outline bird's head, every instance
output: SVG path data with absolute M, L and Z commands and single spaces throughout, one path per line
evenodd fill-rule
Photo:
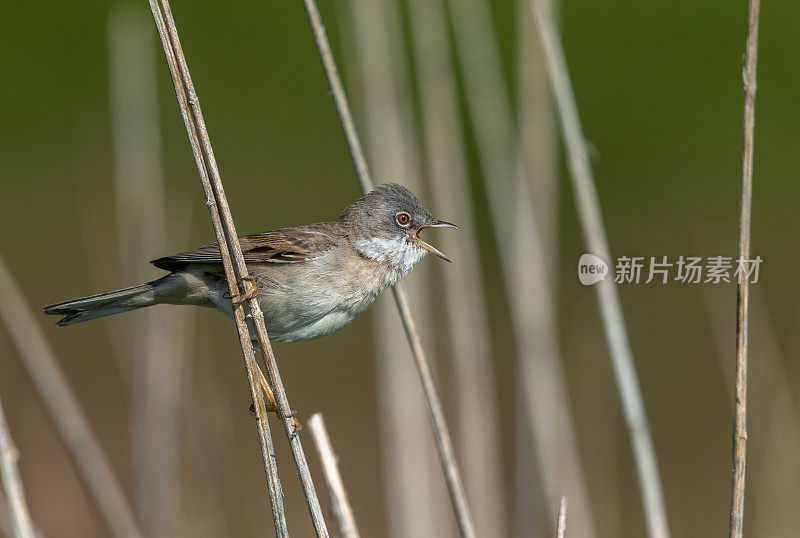
M 340 218 L 347 226 L 351 242 L 358 253 L 369 258 L 395 266 L 404 275 L 428 252 L 432 253 L 446 261 L 451 261 L 443 253 L 420 238 L 420 232 L 429 228 L 459 228 L 456 225 L 436 219 L 411 191 L 399 184 L 389 183 L 375 189 L 346 208 Z

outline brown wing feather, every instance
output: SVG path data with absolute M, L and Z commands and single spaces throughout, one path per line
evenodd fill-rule
M 240 237 L 239 241 L 246 263 L 298 263 L 317 257 L 334 246 L 336 242 L 329 223 L 320 223 L 307 226 L 274 230 Z M 171 271 L 179 270 L 191 263 L 208 264 L 221 264 L 222 262 L 218 246 L 215 242 L 192 250 L 150 261 L 157 267 Z

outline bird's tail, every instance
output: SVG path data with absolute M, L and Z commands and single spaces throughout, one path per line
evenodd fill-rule
M 46 314 L 64 316 L 56 323 L 62 326 L 74 324 L 156 304 L 155 287 L 156 281 L 119 290 L 94 295 L 45 306 L 43 310 Z

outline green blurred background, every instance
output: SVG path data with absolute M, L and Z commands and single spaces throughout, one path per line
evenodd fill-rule
M 565 0 L 560 7 L 564 44 L 586 136 L 594 144 L 596 177 L 613 256 L 735 255 L 741 154 L 741 74 L 746 2 L 600 2 Z M 106 27 L 109 2 L 22 2 L 3 8 L 0 155 L 3 167 L 0 203 L 0 251 L 33 307 L 134 283 L 121 281 L 116 229 Z M 340 128 L 300 2 L 173 2 L 173 9 L 240 234 L 334 218 L 359 194 Z M 762 10 L 758 82 L 752 250 L 766 261 L 753 293 L 748 486 L 746 529 L 750 536 L 789 536 L 800 526 L 800 442 L 796 434 L 800 401 L 791 400 L 789 415 L 780 412 L 762 364 L 771 360 L 794 393 L 798 387 L 800 340 L 800 295 L 797 214 L 800 163 L 797 98 L 800 68 L 799 4 L 767 2 Z M 673 536 L 718 536 L 726 532 L 730 482 L 732 403 L 727 384 L 733 373 L 735 287 L 670 283 L 621 287 L 621 297 L 662 474 Z M 272 529 L 242 363 L 231 325 L 216 312 L 195 312 L 191 362 L 185 367 L 180 534 L 190 536 L 251 536 Z M 644 527 L 634 470 L 592 289 L 581 286 L 574 275 L 577 258 L 584 252 L 566 172 L 562 165 L 559 229 L 558 289 L 559 334 L 597 536 L 642 536 Z M 367 313 L 345 330 L 314 343 L 274 346 L 290 399 L 304 419 L 314 411 L 324 412 L 363 536 L 386 534 L 371 315 Z M 101 536 L 106 534 L 5 332 L 0 329 L 0 391 L 14 438 L 22 453 L 21 469 L 34 519 L 46 536 Z M 133 315 L 61 329 L 41 313 L 41 322 L 118 474 L 129 491 L 134 480 L 130 446 L 129 378 L 114 358 Z M 176 220 L 191 218 L 190 230 L 169 234 L 166 252 L 150 252 L 151 259 L 213 240 L 201 189 L 161 53 L 157 54 L 167 203 Z M 476 211 L 492 325 L 494 363 L 502 396 L 502 437 L 509 497 L 513 474 L 513 377 L 508 312 L 486 201 L 478 197 Z M 311 531 L 284 439 L 273 421 L 292 535 L 309 536 Z M 498 1 L 491 3 L 509 80 L 515 79 L 517 5 Z M 341 11 L 327 2 L 320 5 L 336 55 L 343 57 Z M 452 397 L 442 345 L 431 350 L 450 417 Z M 441 274 L 458 270 L 458 253 L 448 253 L 456 261 Z M 475 176 L 472 192 L 484 192 Z

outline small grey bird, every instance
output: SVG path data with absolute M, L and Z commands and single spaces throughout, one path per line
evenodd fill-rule
M 338 220 L 244 236 L 239 239 L 249 273 L 257 285 L 259 301 L 270 338 L 283 342 L 306 341 L 330 334 L 346 326 L 371 305 L 379 293 L 400 280 L 428 251 L 449 262 L 445 255 L 421 239 L 418 234 L 425 228 L 458 228 L 453 224 L 435 219 L 410 190 L 400 185 L 391 183 L 375 189 L 346 208 Z M 46 314 L 63 316 L 57 325 L 69 325 L 157 304 L 197 305 L 216 308 L 231 317 L 233 312 L 218 245 L 214 243 L 193 250 L 151 261 L 156 267 L 170 271 L 167 275 L 142 285 L 54 304 L 43 308 Z

